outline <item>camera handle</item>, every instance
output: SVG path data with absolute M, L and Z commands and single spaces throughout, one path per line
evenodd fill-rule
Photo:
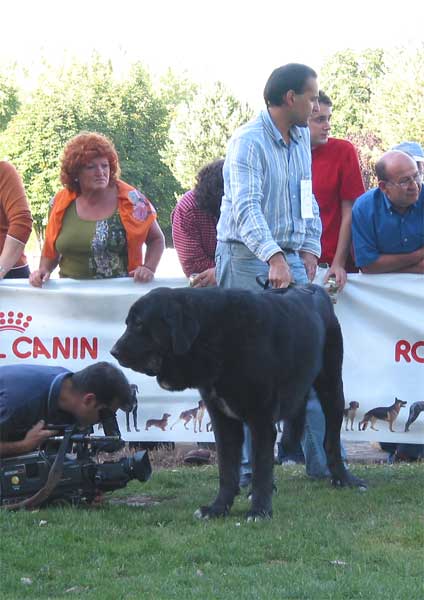
M 3 506 L 4 509 L 11 510 L 17 510 L 23 508 L 30 510 L 37 507 L 48 498 L 62 477 L 64 460 L 66 452 L 69 446 L 70 439 L 75 429 L 75 426 L 73 426 L 65 430 L 59 449 L 49 473 L 46 484 L 31 497 L 16 503 Z

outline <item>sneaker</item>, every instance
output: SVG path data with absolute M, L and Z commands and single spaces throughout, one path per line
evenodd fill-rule
M 250 473 L 245 473 L 240 476 L 239 486 L 242 488 L 245 488 L 250 486 L 252 481 L 252 474 Z

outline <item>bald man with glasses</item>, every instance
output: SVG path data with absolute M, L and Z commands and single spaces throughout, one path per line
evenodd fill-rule
M 383 155 L 376 164 L 375 169 L 378 180 L 378 187 L 365 193 L 356 200 L 352 213 L 352 233 L 356 265 L 365 273 L 415 273 L 424 274 L 424 194 L 421 174 L 413 157 L 399 150 L 391 150 Z

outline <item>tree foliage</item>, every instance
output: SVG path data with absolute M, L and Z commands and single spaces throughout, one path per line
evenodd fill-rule
M 13 115 L 18 111 L 20 103 L 18 87 L 5 75 L 0 74 L 0 131 L 4 131 Z
M 373 97 L 373 105 L 370 117 L 370 124 L 372 128 L 385 142 L 387 148 L 406 140 L 416 140 L 424 146 L 424 42 L 420 47 L 412 49 L 400 48 L 385 54 L 385 72 L 375 89 Z
M 192 187 L 196 174 L 200 168 L 210 161 L 225 156 L 227 143 L 236 128 L 249 120 L 252 116 L 252 111 L 247 104 L 241 102 L 220 82 L 216 82 L 211 90 L 199 90 L 191 102 L 181 104 L 171 131 L 171 136 L 174 142 L 176 156 L 175 165 L 175 171 L 183 186 L 187 189 Z
M 368 115 L 372 105 L 374 90 L 384 72 L 383 50 L 379 49 L 359 52 L 348 49 L 335 53 L 324 65 L 320 74 L 320 87 L 332 98 L 333 106 L 332 128 L 334 136 L 341 137 L 360 132 L 366 124 Z
M 377 179 L 374 168 L 376 162 L 384 152 L 381 139 L 375 134 L 368 131 L 350 134 L 346 137 L 357 149 L 361 172 L 365 188 L 370 189 L 377 186 Z

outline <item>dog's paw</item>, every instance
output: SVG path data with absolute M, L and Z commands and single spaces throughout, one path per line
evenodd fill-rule
M 229 507 L 220 508 L 212 506 L 203 506 L 198 508 L 194 513 L 194 517 L 203 520 L 207 520 L 226 516 L 229 512 Z
M 250 511 L 246 514 L 246 518 L 247 522 L 257 522 L 272 518 L 272 510 L 264 510 L 266 509 L 259 511 L 252 510 Z
M 367 491 L 367 485 L 365 481 L 353 475 L 348 471 L 347 471 L 345 476 L 340 478 L 332 478 L 331 482 L 333 486 L 338 487 L 357 487 L 361 491 Z

